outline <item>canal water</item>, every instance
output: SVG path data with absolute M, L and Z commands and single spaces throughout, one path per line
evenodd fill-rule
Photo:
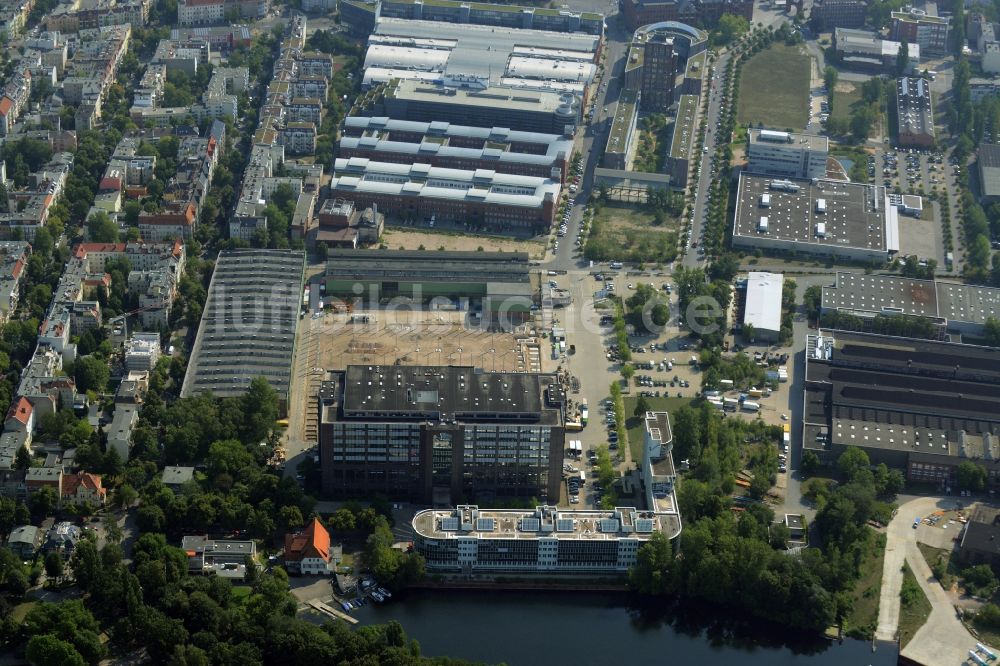
M 410 592 L 379 605 L 371 603 L 351 613 L 364 624 L 398 620 L 410 638 L 419 641 L 423 655 L 456 657 L 491 663 L 504 662 L 510 666 L 561 665 L 695 665 L 736 664 L 743 666 L 778 666 L 808 664 L 812 666 L 888 666 L 896 663 L 896 648 L 881 645 L 873 654 L 870 643 L 852 640 L 839 642 L 804 636 L 798 631 L 722 615 L 716 610 L 685 606 L 677 608 L 637 607 L 627 595 L 606 593 L 496 592 L 446 590 Z

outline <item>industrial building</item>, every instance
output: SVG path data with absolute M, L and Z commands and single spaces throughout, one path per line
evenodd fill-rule
M 757 341 L 772 342 L 777 341 L 780 334 L 782 317 L 783 274 L 751 271 L 743 284 L 745 295 L 742 323 L 745 332 L 748 324 L 754 333 L 753 339 Z
M 941 55 L 949 52 L 949 35 L 950 21 L 946 18 L 928 15 L 924 10 L 912 8 L 902 11 L 891 11 L 891 19 L 890 38 L 898 42 L 905 41 L 918 44 L 922 53 L 930 55 Z
M 465 309 L 481 313 L 484 327 L 497 326 L 505 328 L 522 323 L 528 315 L 538 290 L 532 282 L 527 253 L 426 251 L 330 250 L 325 276 L 326 294 L 331 297 L 356 299 L 373 306 L 388 300 L 400 298 L 419 303 L 450 301 Z
M 873 334 L 821 331 L 807 337 L 803 423 L 803 447 L 831 463 L 851 445 L 865 450 L 874 465 L 882 463 L 905 471 L 908 481 L 935 484 L 944 492 L 955 486 L 958 464 L 968 460 L 987 469 L 990 487 L 995 486 L 1000 472 L 1000 377 L 1000 349 L 970 346 L 947 342 L 914 340 Z
M 644 452 L 639 475 L 646 508 L 618 507 L 613 510 L 562 510 L 554 506 L 539 506 L 533 510 L 484 510 L 474 505 L 462 505 L 446 510 L 424 510 L 413 516 L 414 548 L 423 555 L 429 571 L 473 573 L 622 574 L 636 564 L 638 548 L 656 532 L 674 540 L 681 532 L 681 520 L 675 494 L 676 474 L 672 458 L 672 436 L 668 414 L 664 412 L 647 412 L 644 418 Z
M 447 123 L 411 123 L 407 121 L 397 121 L 401 123 L 424 127 L 424 132 L 407 132 L 407 139 L 393 139 L 393 133 L 385 125 L 398 122 L 387 119 L 347 118 L 363 122 L 354 124 L 354 131 L 360 130 L 360 136 L 341 135 L 338 156 L 347 159 L 355 157 L 369 159 L 373 161 L 409 164 L 418 162 L 437 167 L 466 170 L 490 169 L 498 173 L 537 177 L 564 182 L 572 149 L 572 142 L 562 136 L 512 131 L 501 128 L 486 129 L 451 125 Z M 434 125 L 441 125 L 440 131 L 430 131 Z M 518 144 L 524 145 L 528 151 L 519 149 Z
M 981 339 L 985 334 L 985 326 L 988 318 L 1000 318 L 1000 289 L 956 282 L 924 280 L 886 275 L 866 275 L 858 273 L 838 273 L 835 284 L 823 287 L 821 306 L 823 313 L 834 312 L 852 315 L 870 321 L 880 315 L 902 315 L 929 319 L 939 328 L 942 338 L 948 333 L 954 341 Z
M 366 36 L 373 32 L 378 17 L 434 21 L 457 24 L 496 26 L 553 31 L 567 33 L 580 32 L 603 35 L 604 29 L 604 16 L 598 13 L 586 12 L 579 13 L 563 9 L 556 10 L 542 7 L 528 7 L 505 4 L 470 3 L 453 0 L 436 0 L 432 3 L 416 2 L 409 0 L 345 0 L 339 4 L 339 12 L 343 22 L 353 34 Z
M 834 29 L 834 45 L 836 53 L 842 64 L 848 68 L 875 73 L 888 73 L 894 71 L 901 42 L 882 39 L 876 34 L 866 30 L 839 28 Z M 909 67 L 912 71 L 920 61 L 921 51 L 918 43 L 908 43 Z
M 745 173 L 740 173 L 732 239 L 733 247 L 795 253 L 851 261 L 882 264 L 899 252 L 899 224 L 897 207 L 891 204 L 885 189 L 880 186 L 824 179 L 806 180 L 779 179 Z
M 508 86 L 464 87 L 457 81 L 445 83 L 395 79 L 370 90 L 358 98 L 350 115 L 369 116 L 381 116 L 423 122 L 443 122 L 486 127 L 506 127 L 514 130 L 571 136 L 581 118 L 581 99 L 573 93 L 554 90 L 512 88 Z
M 717 2 L 710 0 L 620 0 L 619 4 L 628 28 L 634 30 L 646 24 L 668 21 L 680 21 L 685 23 L 702 25 L 709 29 L 715 27 L 723 14 L 730 14 L 743 17 L 752 23 L 754 4 L 752 0 L 722 0 Z
M 811 134 L 801 134 L 763 129 L 751 129 L 749 133 L 748 158 L 747 171 L 760 174 L 799 179 L 825 178 L 826 168 L 829 149 L 829 141 L 828 137 Z
M 984 203 L 992 203 L 1000 200 L 1000 144 L 981 143 L 978 148 L 977 163 L 977 169 L 979 174 L 981 189 L 981 196 Z
M 933 148 L 935 144 L 934 120 L 931 94 L 928 81 L 919 77 L 900 77 L 896 83 L 897 118 L 898 134 L 897 145 L 901 147 L 927 149 Z
M 549 229 L 554 219 L 561 186 L 558 180 L 498 173 L 490 169 L 464 170 L 435 167 L 425 163 L 403 164 L 380 162 L 357 157 L 335 159 L 334 174 L 329 186 L 331 195 L 353 202 L 357 208 L 375 207 L 390 220 L 423 223 L 460 224 L 468 228 L 480 228 L 495 232 L 515 230 L 530 230 L 533 235 Z
M 565 33 L 420 20 L 380 17 L 369 40 L 364 65 L 363 87 L 396 79 L 410 79 L 431 82 L 461 81 L 461 86 L 484 87 L 488 85 L 516 88 L 537 88 L 583 95 L 595 76 L 601 41 L 600 36 L 577 32 Z
M 439 504 L 457 504 L 467 501 L 491 502 L 496 498 L 559 498 L 562 471 L 566 394 L 557 374 L 489 373 L 475 367 L 442 365 L 426 366 L 373 365 L 347 367 L 322 384 L 319 396 L 319 448 L 324 492 L 341 497 L 371 497 L 375 495 Z
M 251 250 L 224 250 L 219 254 L 209 288 L 196 339 L 191 354 L 181 393 L 184 397 L 208 391 L 219 397 L 243 396 L 253 378 L 264 377 L 278 394 L 283 406 L 287 403 L 296 328 L 303 291 L 304 251 L 255 249 Z
M 868 13 L 868 3 L 864 0 L 815 0 L 809 14 L 811 27 L 818 32 L 830 31 L 836 28 L 860 28 L 864 26 Z

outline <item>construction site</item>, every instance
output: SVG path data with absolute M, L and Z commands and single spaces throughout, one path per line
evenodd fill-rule
M 316 398 L 321 383 L 329 370 L 368 363 L 382 365 L 471 365 L 489 372 L 548 372 L 557 370 L 558 362 L 543 352 L 542 341 L 534 335 L 530 325 L 525 324 L 509 332 L 477 329 L 468 311 L 396 310 L 373 309 L 364 311 L 328 312 L 306 317 L 299 322 L 289 414 L 288 438 L 289 458 L 317 441 L 318 404 Z

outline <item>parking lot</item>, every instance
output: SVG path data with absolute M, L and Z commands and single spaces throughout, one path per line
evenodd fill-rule
M 872 181 L 885 187 L 891 192 L 922 195 L 924 209 L 920 216 L 900 215 L 900 227 L 901 255 L 915 255 L 923 260 L 934 259 L 940 267 L 945 267 L 945 252 L 939 205 L 926 196 L 936 189 L 940 190 L 951 187 L 953 183 L 948 183 L 947 166 L 943 155 L 926 151 L 922 152 L 884 147 L 877 149 L 868 161 L 868 174 Z

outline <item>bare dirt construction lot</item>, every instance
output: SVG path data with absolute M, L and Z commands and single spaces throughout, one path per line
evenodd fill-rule
M 383 240 L 387 248 L 394 249 L 418 250 L 422 245 L 426 250 L 475 251 L 481 248 L 486 252 L 527 252 L 532 259 L 543 259 L 545 247 L 544 240 L 522 240 L 510 238 L 465 235 L 446 233 L 436 233 L 432 231 L 412 231 L 396 228 L 386 228 L 383 234 Z
M 328 371 L 359 364 L 399 365 L 470 365 L 483 368 L 485 372 L 534 372 L 555 370 L 547 342 L 532 336 L 527 326 L 512 332 L 484 331 L 469 325 L 469 312 L 409 310 L 365 310 L 346 314 L 327 312 L 316 318 L 306 316 L 299 325 L 293 383 L 302 387 L 290 406 L 289 435 L 308 441 L 316 441 L 318 412 L 315 397 Z

